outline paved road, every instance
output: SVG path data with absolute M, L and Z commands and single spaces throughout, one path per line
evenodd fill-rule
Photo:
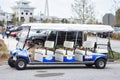
M 0 80 L 116 80 L 114 79 L 119 80 L 120 76 L 120 64 L 118 63 L 113 63 L 115 64 L 111 63 L 113 64 L 108 64 L 106 68 L 104 69 L 103 69 L 87 68 L 83 66 L 81 66 L 78 68 L 51 68 L 39 67 L 41 66 L 37 67 L 29 67 L 28 69 L 21 71 L 19 71 L 6 65 L 0 66 Z
M 112 80 L 119 79 L 120 75 L 120 64 L 119 62 L 117 63 L 111 63 L 106 65 L 108 66 L 104 69 L 87 68 L 83 65 L 78 68 L 79 67 L 71 68 L 54 68 L 56 67 L 50 68 L 37 66 L 33 67 L 29 66 L 26 70 L 20 71 L 17 70 L 13 68 L 11 68 L 7 65 L 1 65 L 0 63 L 0 80 L 49 80 L 47 79 L 52 80 Z M 9 50 L 11 50 L 15 49 L 15 48 L 17 41 L 15 39 L 11 38 L 7 39 L 4 39 L 7 46 L 8 46 Z M 118 50 L 119 48 L 120 41 L 116 42 L 118 41 L 113 41 L 113 43 L 111 43 L 113 48 L 115 48 L 112 50 Z M 103 43 L 108 40 L 102 38 L 98 38 L 98 40 L 102 39 L 102 43 Z M 91 38 L 88 38 L 88 40 L 95 40 L 95 38 L 91 37 L 93 38 L 89 37 Z

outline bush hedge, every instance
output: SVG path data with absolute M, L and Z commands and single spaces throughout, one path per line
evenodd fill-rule
M 112 35 L 112 39 L 119 40 L 120 40 L 120 33 L 113 33 Z

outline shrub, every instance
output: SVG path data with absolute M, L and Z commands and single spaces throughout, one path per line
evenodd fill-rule
M 6 45 L 5 46 L 4 41 L 0 39 L 0 55 L 1 53 L 0 58 L 4 58 L 2 59 L 7 58 L 8 58 L 7 55 L 8 55 L 8 51 Z
M 120 33 L 113 33 L 112 38 L 112 39 L 119 40 L 120 40 Z

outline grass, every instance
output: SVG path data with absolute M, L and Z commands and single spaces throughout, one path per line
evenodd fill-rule
M 9 51 L 8 50 L 3 40 L 0 39 L 0 51 L 5 52 Z
M 114 59 L 116 60 L 120 60 L 120 53 L 114 52 Z
M 120 53 L 116 52 L 115 53 L 114 51 L 112 55 L 112 52 L 110 53 L 108 53 L 108 57 L 109 59 L 120 60 Z
M 120 40 L 120 33 L 117 34 L 115 33 L 112 34 L 112 39 L 116 40 Z

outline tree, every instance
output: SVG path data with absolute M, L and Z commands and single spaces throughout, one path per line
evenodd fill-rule
M 3 22 L 1 20 L 0 22 L 0 26 L 3 26 Z
M 120 7 L 119 3 L 120 5 L 120 0 L 111 0 L 113 1 L 113 5 L 111 7 L 113 8 L 111 9 L 113 13 L 114 11 L 114 15 L 115 13 Z
M 113 2 L 112 1 L 113 5 L 111 6 L 111 10 L 114 15 L 115 15 L 115 21 L 116 19 L 115 23 L 116 22 L 113 26 L 117 26 L 116 27 L 120 26 L 120 7 L 119 3 L 120 5 L 120 0 L 112 0 Z
M 49 19 L 45 18 L 47 19 L 43 19 L 42 22 L 43 23 L 49 23 Z
M 119 8 L 116 12 L 116 25 L 120 26 L 120 10 Z
M 64 18 L 60 21 L 63 23 L 69 23 L 69 21 L 65 18 Z
M 5 19 L 4 20 L 3 18 L 2 23 L 5 24 Z
M 15 12 L 13 15 L 12 22 L 15 26 L 16 24 L 17 20 Z
M 73 2 L 72 7 L 73 12 L 77 15 L 77 17 L 80 21 L 80 23 L 84 23 L 82 24 L 87 23 L 90 21 L 91 21 L 95 19 L 94 14 L 94 8 L 93 3 L 92 5 L 89 1 L 91 0 L 74 0 L 74 4 Z

